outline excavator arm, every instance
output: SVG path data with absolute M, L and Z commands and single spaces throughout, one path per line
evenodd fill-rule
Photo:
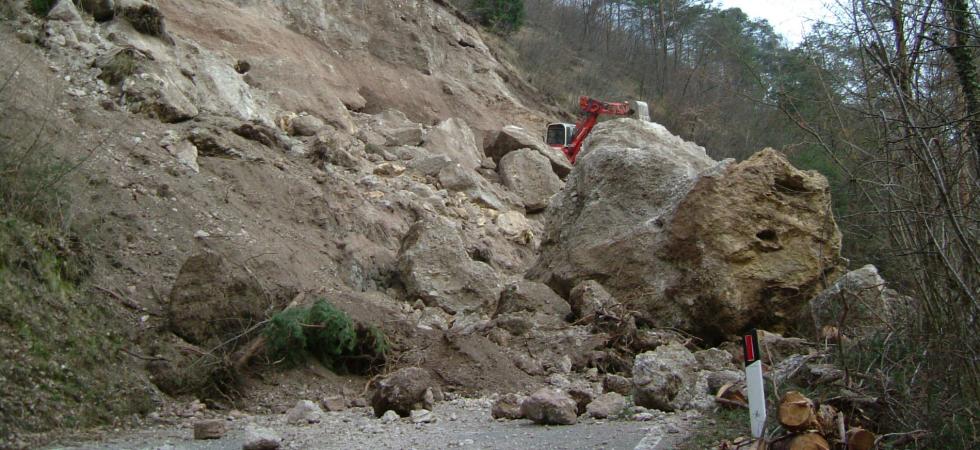
M 597 122 L 600 115 L 629 116 L 634 114 L 634 110 L 629 103 L 604 102 L 590 98 L 583 95 L 580 99 L 581 116 L 576 124 L 575 133 L 570 143 L 561 148 L 563 152 L 573 165 L 574 164 L 583 142 L 590 133 Z

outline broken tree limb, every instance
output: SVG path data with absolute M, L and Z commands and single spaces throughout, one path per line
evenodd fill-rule
M 855 427 L 848 430 L 846 435 L 847 437 L 847 446 L 848 450 L 869 450 L 873 448 L 875 444 L 876 438 L 875 434 L 868 430 L 859 427 Z

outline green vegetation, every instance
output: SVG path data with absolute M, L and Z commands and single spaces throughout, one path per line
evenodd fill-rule
M 289 308 L 273 316 L 264 332 L 271 353 L 291 364 L 297 364 L 306 359 L 307 355 L 313 356 L 326 366 L 342 372 L 366 373 L 376 369 L 383 365 L 388 349 L 387 341 L 382 332 L 374 326 L 362 326 L 354 322 L 347 314 L 333 306 L 325 300 L 321 299 L 308 308 L 297 307 Z
M 525 18 L 524 0 L 473 0 L 470 9 L 477 18 L 481 24 L 498 33 L 505 34 L 511 33 L 517 30 L 523 25 Z
M 40 16 L 46 15 L 57 3 L 60 0 L 30 0 L 29 5 L 31 11 L 36 14 Z
M 750 435 L 749 415 L 746 409 L 737 409 L 719 408 L 713 412 L 705 414 L 704 419 L 698 422 L 690 435 L 685 440 L 677 446 L 677 450 L 698 450 L 714 448 L 719 448 L 719 444 L 725 441 L 731 442 L 737 437 Z
M 127 77 L 134 74 L 138 67 L 138 60 L 133 49 L 123 49 L 114 55 L 106 64 L 101 67 L 101 73 L 98 77 L 108 84 L 112 85 L 121 83 Z

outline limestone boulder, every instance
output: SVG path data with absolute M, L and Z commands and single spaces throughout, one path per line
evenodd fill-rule
M 418 221 L 412 226 L 404 240 L 398 256 L 398 269 L 409 295 L 421 299 L 429 306 L 439 307 L 451 314 L 474 311 L 494 311 L 502 286 L 496 271 L 484 262 L 473 260 L 467 252 L 460 231 L 455 223 L 441 216 L 431 216 Z
M 518 196 L 529 213 L 539 211 L 546 208 L 552 196 L 560 190 L 562 186 L 561 180 L 551 171 L 548 159 L 536 151 L 529 149 L 521 149 L 507 154 L 499 161 L 498 171 L 502 183 Z
M 513 151 L 529 148 L 547 158 L 554 173 L 564 180 L 572 170 L 572 165 L 561 151 L 546 145 L 542 138 L 529 132 L 523 128 L 509 124 L 500 130 L 488 140 L 488 144 L 484 149 L 485 154 L 495 162 L 499 164 L 502 158 Z
M 501 396 L 494 402 L 491 408 L 491 416 L 495 419 L 504 418 L 502 419 L 516 420 L 524 417 L 521 411 L 521 405 L 525 399 L 525 396 L 512 393 L 508 393 Z
M 523 401 L 521 407 L 521 412 L 524 417 L 536 423 L 546 425 L 571 425 L 577 422 L 577 402 L 560 390 L 553 388 L 542 388 Z
M 316 116 L 305 114 L 303 114 L 292 118 L 289 123 L 289 130 L 292 135 L 297 136 L 315 136 L 319 131 L 325 127 L 325 122 Z
M 591 417 L 599 419 L 609 418 L 618 416 L 622 414 L 626 407 L 626 399 L 621 394 L 614 392 L 610 392 L 601 395 L 588 404 L 587 408 L 587 414 Z
M 825 279 L 836 278 L 841 237 L 830 211 L 829 184 L 819 173 L 796 170 L 779 152 L 767 149 L 740 163 L 715 162 L 698 146 L 673 135 L 658 124 L 622 118 L 600 124 L 591 135 L 564 189 L 554 197 L 546 213 L 546 227 L 539 258 L 527 276 L 547 283 L 563 295 L 586 279 L 603 279 L 603 285 L 616 298 L 634 298 L 641 314 L 656 326 L 678 328 L 716 342 L 751 325 L 780 329 L 795 321 Z
M 426 369 L 415 367 L 408 367 L 396 371 L 376 384 L 371 395 L 370 402 L 376 416 L 381 418 L 388 410 L 393 411 L 402 417 L 409 417 L 412 411 L 422 409 L 431 410 L 434 402 L 434 391 L 442 391 L 432 374 Z
M 474 170 L 481 166 L 482 154 L 476 143 L 474 134 L 465 121 L 457 118 L 451 118 L 441 122 L 436 126 L 428 130 L 425 134 L 423 147 L 433 154 L 439 154 L 447 156 L 465 169 Z

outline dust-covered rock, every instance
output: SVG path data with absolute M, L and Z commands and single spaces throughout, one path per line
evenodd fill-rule
M 502 182 L 506 186 L 520 198 L 526 209 L 530 212 L 540 211 L 547 207 L 552 196 L 562 188 L 561 181 L 549 168 L 549 163 L 546 157 L 530 149 L 522 149 L 506 154 L 499 162 L 498 170 Z
M 587 405 L 587 414 L 591 417 L 600 419 L 616 417 L 622 414 L 626 407 L 626 399 L 620 394 L 616 392 L 609 392 L 599 396 Z
M 501 396 L 492 404 L 491 411 L 491 416 L 495 419 L 504 419 L 515 420 L 524 418 L 521 408 L 521 406 L 526 397 L 515 393 L 509 393 Z
M 603 389 L 607 392 L 615 392 L 624 395 L 630 395 L 633 388 L 633 383 L 631 379 L 615 374 L 606 374 L 603 380 Z
M 320 422 L 323 414 L 323 412 L 317 404 L 309 400 L 300 400 L 294 407 L 287 411 L 286 416 L 286 422 L 290 424 L 299 425 L 311 424 Z
M 56 3 L 48 13 L 46 17 L 50 20 L 57 20 L 72 23 L 77 22 L 81 22 L 82 18 L 73 2 L 69 0 L 61 0 Z
M 196 440 L 207 440 L 220 439 L 226 434 L 227 430 L 226 421 L 219 419 L 213 419 L 209 420 L 203 420 L 195 422 L 193 426 L 193 438 Z
M 373 116 L 370 123 L 373 129 L 385 138 L 385 145 L 390 146 L 417 146 L 421 144 L 423 140 L 423 129 L 421 125 L 408 119 L 405 114 L 400 111 L 394 110 L 386 110 Z
M 521 413 L 526 418 L 543 425 L 571 425 L 577 422 L 577 404 L 572 398 L 560 390 L 552 388 L 542 388 L 524 400 L 521 405 Z
M 582 323 L 593 323 L 596 312 L 614 308 L 619 304 L 596 280 L 587 280 L 580 283 L 573 288 L 569 296 L 569 301 L 573 317 L 577 319 Z
M 315 116 L 307 114 L 301 114 L 291 119 L 289 123 L 289 129 L 291 134 L 295 136 L 313 136 L 315 135 L 326 126 L 325 122 L 319 118 Z
M 484 150 L 485 154 L 498 164 L 502 158 L 511 152 L 522 149 L 530 148 L 544 156 L 548 159 L 553 172 L 561 178 L 565 178 L 572 170 L 572 165 L 561 151 L 547 146 L 541 138 L 518 126 L 510 125 L 504 127 L 491 138 Z
M 796 318 L 825 279 L 835 277 L 841 237 L 829 209 L 829 185 L 821 174 L 796 170 L 777 151 L 765 150 L 738 164 L 712 161 L 701 147 L 674 136 L 660 125 L 627 118 L 601 123 L 591 135 L 564 189 L 552 199 L 539 259 L 528 277 L 544 281 L 560 292 L 567 292 L 584 279 L 603 279 L 603 286 L 618 298 L 635 298 L 643 317 L 657 326 L 677 328 L 699 335 L 711 342 L 745 328 L 751 322 L 783 327 Z
M 466 251 L 460 232 L 452 222 L 443 217 L 431 216 L 416 222 L 409 231 L 403 242 L 398 258 L 398 269 L 409 295 L 423 300 L 427 305 L 440 307 L 451 314 L 465 311 L 494 310 L 502 287 L 497 274 L 489 265 L 480 261 L 474 261 Z
M 689 350 L 678 344 L 669 344 L 658 348 L 651 352 L 646 352 L 636 356 L 633 370 L 634 400 L 637 405 L 664 411 L 671 411 L 695 407 L 700 397 L 703 399 L 706 395 L 706 386 L 702 389 L 698 388 L 697 360 Z
M 254 424 L 248 424 L 245 429 L 245 435 L 243 441 L 242 450 L 277 450 L 281 447 L 282 439 L 278 434 L 271 430 Z
M 402 368 L 376 383 L 370 399 L 371 405 L 376 416 L 380 417 L 390 410 L 403 417 L 408 417 L 413 410 L 423 409 L 432 410 L 434 399 L 432 392 L 436 390 L 441 390 L 432 375 L 428 370 L 416 367 Z
M 557 328 L 565 324 L 564 319 L 569 315 L 570 309 L 567 302 L 542 283 L 526 280 L 521 280 L 507 286 L 501 293 L 496 312 L 495 317 L 500 318 L 506 318 L 514 316 L 526 317 L 533 327 Z
M 909 299 L 886 287 L 886 282 L 878 273 L 877 268 L 872 265 L 867 265 L 859 269 L 846 273 L 832 285 L 810 301 L 809 310 L 814 326 L 814 332 L 818 335 L 825 326 L 835 327 L 846 336 L 857 337 L 867 336 L 889 327 L 893 322 L 896 312 L 909 305 Z
M 482 154 L 477 146 L 474 134 L 464 120 L 456 118 L 450 118 L 429 129 L 425 134 L 423 147 L 433 154 L 445 155 L 464 168 L 472 171 L 481 166 Z

